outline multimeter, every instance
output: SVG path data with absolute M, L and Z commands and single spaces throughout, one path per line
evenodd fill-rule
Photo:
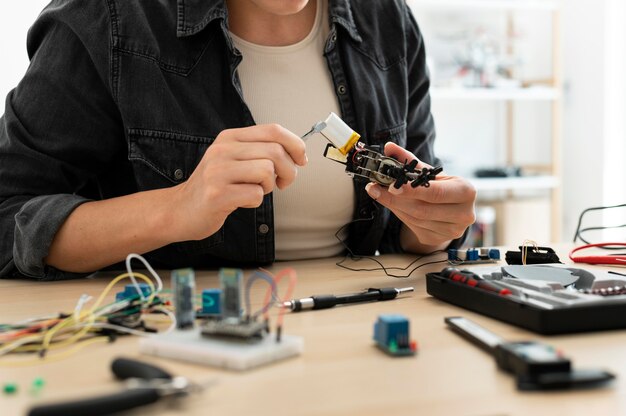
M 534 341 L 508 342 L 491 332 L 464 317 L 446 317 L 445 322 L 453 330 L 493 355 L 499 368 L 516 376 L 518 390 L 545 390 L 575 388 L 596 386 L 614 379 L 614 375 L 602 370 L 574 370 L 571 365 L 571 361 L 551 346 Z

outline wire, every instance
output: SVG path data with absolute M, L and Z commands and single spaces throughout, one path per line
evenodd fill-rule
M 289 284 L 285 293 L 283 299 L 291 299 L 297 282 L 297 274 L 293 268 L 287 268 L 279 271 L 274 278 L 277 286 L 279 284 L 283 277 L 287 276 L 289 279 Z M 286 308 L 280 307 L 277 322 L 277 328 L 282 328 L 282 325 Z M 266 303 L 267 301 L 267 292 L 266 294 Z
M 622 228 L 626 227 L 626 224 L 614 226 L 598 227 L 581 228 L 583 218 L 586 213 L 593 211 L 604 210 L 618 208 L 622 208 L 626 207 L 626 204 L 618 204 L 620 205 L 594 207 L 588 208 L 582 211 L 579 217 L 576 229 L 573 240 L 575 244 L 577 239 L 580 239 L 583 243 L 588 244 L 593 244 L 581 236 L 582 232 L 597 230 L 601 230 L 618 228 Z
M 90 345 L 103 342 L 110 342 L 109 337 L 94 337 L 79 343 L 72 348 L 62 353 L 47 357 L 45 361 L 43 361 L 45 363 L 53 362 L 62 360 L 71 356 L 80 350 Z M 15 361 L 4 361 L 0 362 L 0 366 L 11 367 L 17 367 L 37 365 L 42 365 L 42 360 L 40 359 L 33 359 L 35 360 Z
M 521 249 L 522 265 L 526 265 L 527 256 L 528 250 L 528 246 L 530 243 L 533 247 L 535 252 L 539 251 L 538 250 L 538 244 L 533 240 L 528 240 L 528 239 L 523 241 Z
M 125 259 L 128 272 L 117 276 L 108 283 L 91 308 L 84 307 L 92 298 L 85 294 L 81 295 L 77 302 L 72 314 L 67 316 L 48 316 L 41 318 L 31 318 L 12 325 L 0 325 L 0 356 L 13 352 L 39 352 L 41 358 L 51 359 L 46 354 L 51 349 L 58 349 L 76 345 L 64 353 L 53 355 L 54 360 L 60 359 L 70 355 L 90 344 L 107 340 L 110 337 L 93 331 L 98 328 L 106 328 L 115 330 L 119 332 L 135 334 L 146 334 L 131 328 L 100 321 L 117 316 L 123 317 L 142 312 L 160 312 L 167 315 L 172 323 L 166 332 L 170 331 L 175 327 L 176 319 L 173 313 L 164 307 L 154 307 L 156 295 L 163 289 L 163 281 L 144 258 L 136 254 L 131 254 Z M 131 279 L 137 291 L 137 296 L 101 306 L 105 298 L 110 292 L 115 284 L 125 278 Z M 150 272 L 157 285 L 156 289 L 151 279 L 144 274 L 133 272 L 130 263 L 132 259 L 139 259 Z M 137 282 L 137 279 L 143 280 L 149 287 L 150 293 L 146 296 Z M 7 364 L 25 365 L 29 362 L 21 361 Z M 6 365 L 4 361 L 0 365 Z M 41 359 L 35 362 L 40 363 Z
M 448 262 L 447 259 L 443 260 L 433 261 L 417 265 L 406 274 L 395 274 L 388 272 L 391 270 L 406 271 L 417 262 L 426 257 L 441 253 L 445 253 L 445 250 L 437 250 L 432 252 L 417 256 L 417 258 L 404 267 L 386 266 L 381 262 L 372 256 L 365 256 L 355 255 L 346 243 L 340 238 L 339 234 L 347 227 L 358 222 L 367 221 L 372 221 L 375 217 L 375 213 L 379 209 L 377 205 L 374 205 L 375 210 L 369 218 L 364 218 L 356 219 L 340 227 L 335 234 L 335 238 L 341 243 L 348 254 L 341 260 L 335 263 L 337 266 L 347 270 L 359 272 L 362 271 L 383 271 L 386 276 L 396 278 L 408 278 L 413 273 L 420 268 L 428 265 Z M 378 264 L 380 267 L 372 268 L 353 268 L 344 264 L 349 259 L 357 262 L 364 259 L 372 261 Z
M 140 295 L 142 300 L 145 300 L 143 293 L 135 280 L 133 272 L 131 267 L 131 263 L 132 259 L 136 259 L 140 261 L 146 267 L 157 283 L 157 287 L 156 289 L 159 293 L 163 288 L 163 283 L 161 278 L 147 261 L 147 260 L 140 255 L 135 253 L 130 253 L 127 257 L 125 261 L 127 271 L 136 289 Z
M 261 269 L 255 271 L 248 279 L 246 283 L 245 293 L 246 311 L 247 316 L 255 319 L 262 314 L 266 314 L 269 309 L 272 305 L 272 300 L 276 299 L 276 284 L 275 280 L 268 271 Z M 253 314 L 251 311 L 251 288 L 254 282 L 260 279 L 266 281 L 269 285 L 268 289 L 271 295 L 271 300 L 266 297 L 263 305 L 260 310 L 259 310 Z

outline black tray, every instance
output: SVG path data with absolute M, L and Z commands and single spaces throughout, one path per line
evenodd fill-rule
M 596 331 L 626 328 L 626 304 L 610 303 L 606 305 L 594 305 L 567 307 L 552 309 L 543 309 L 525 303 L 521 300 L 500 295 L 450 280 L 436 273 L 426 273 L 427 293 L 436 298 L 499 320 L 525 328 L 538 333 L 547 335 Z

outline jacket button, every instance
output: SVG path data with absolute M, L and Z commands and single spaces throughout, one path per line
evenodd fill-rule
M 176 180 L 180 180 L 182 179 L 184 175 L 182 170 L 180 169 L 176 169 L 174 172 L 174 177 Z
M 347 89 L 345 85 L 341 84 L 340 84 L 337 89 L 337 90 L 340 95 L 344 95 L 346 93 Z
M 269 226 L 266 224 L 261 224 L 258 228 L 259 232 L 262 234 L 267 234 L 269 231 Z
M 337 34 L 335 33 L 333 33 L 330 39 L 331 44 L 332 43 L 336 42 L 337 38 Z

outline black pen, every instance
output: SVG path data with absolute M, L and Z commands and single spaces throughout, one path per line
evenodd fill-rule
M 284 302 L 282 306 L 296 312 L 298 311 L 312 309 L 312 310 L 330 308 L 340 304 L 374 301 L 381 301 L 394 299 L 400 294 L 414 291 L 414 287 L 407 287 L 405 288 L 369 288 L 365 292 L 341 295 L 318 295 L 300 299 L 296 299 Z

